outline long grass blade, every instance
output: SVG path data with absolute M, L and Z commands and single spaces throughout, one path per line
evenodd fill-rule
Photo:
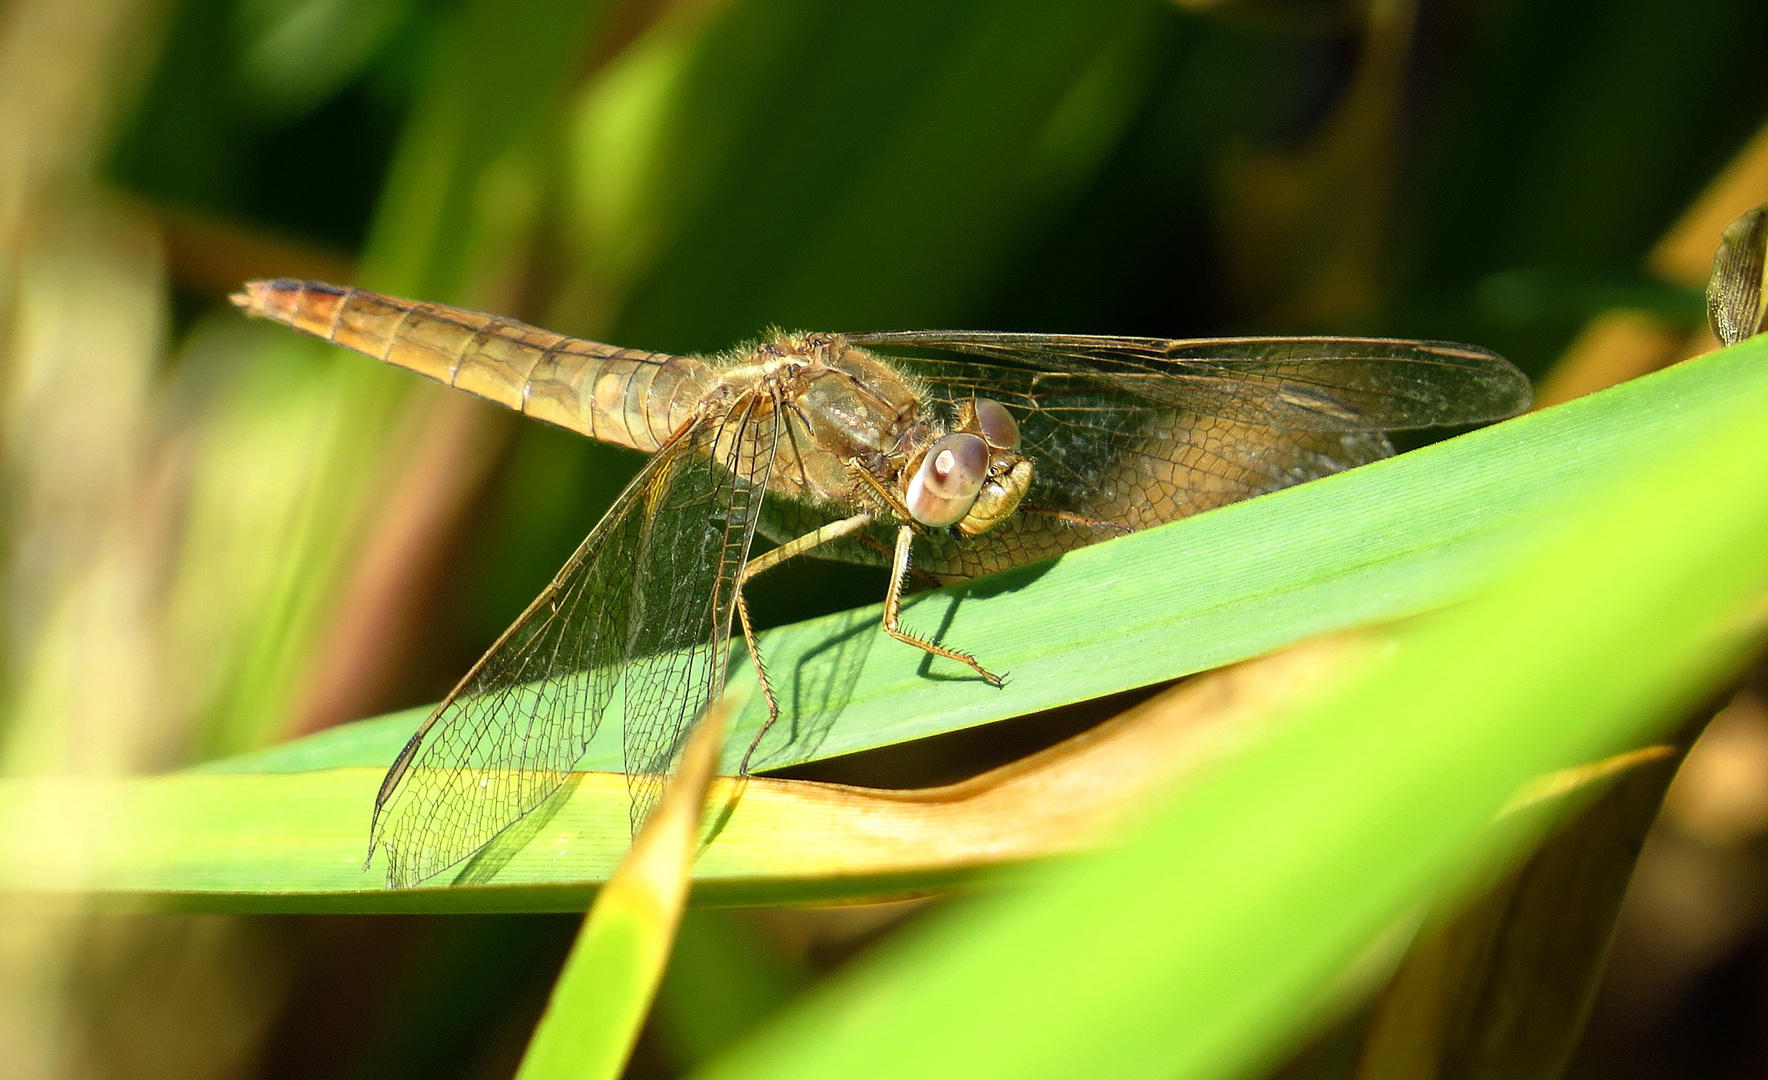
M 692 865 L 699 845 L 702 814 L 724 732 L 727 707 L 723 699 L 713 703 L 691 737 L 658 807 L 619 866 L 598 895 L 570 953 L 517 1075 L 518 1080 L 614 1080 L 622 1074 L 664 973 L 689 892 Z
M 856 632 L 830 646 L 828 621 L 790 628 L 775 638 L 791 648 L 770 650 L 775 672 L 789 676 L 806 657 L 856 663 L 850 701 L 823 746 L 878 745 L 1002 715 L 987 693 L 1029 707 L 1280 647 L 1328 630 L 1480 594 L 1551 523 L 1607 477 L 1674 454 L 1705 431 L 1768 400 L 1768 342 L 1749 342 L 1648 378 L 1372 468 L 1075 553 L 1012 589 L 963 600 L 952 626 L 966 644 L 1018 651 L 1005 692 L 922 678 L 912 662 L 886 663 L 889 641 L 855 652 Z M 586 773 L 549 814 L 532 815 L 449 886 L 389 895 L 358 868 L 366 813 L 386 752 L 366 741 L 290 747 L 281 773 L 187 773 L 129 782 L 119 793 L 116 839 L 95 885 L 116 894 L 152 894 L 196 906 L 297 910 L 581 910 L 595 883 L 606 879 L 628 842 L 625 784 L 615 773 Z M 1054 809 L 1030 793 L 1013 809 L 1019 834 L 1040 838 L 1034 847 L 1000 848 L 984 824 L 1002 811 L 983 801 L 941 806 L 847 789 L 757 779 L 750 784 L 695 869 L 705 900 L 730 903 L 866 896 L 943 886 L 987 866 L 1073 847 L 1039 825 Z M 27 836 L 17 836 L 0 862 L 0 885 L 32 889 L 68 887 Z M 1098 787 L 1133 800 L 1133 787 L 1113 770 Z M 0 801 L 36 797 L 22 782 L 0 789 Z M 747 737 L 739 725 L 729 742 L 739 755 Z
M 1117 850 L 1027 876 L 1025 888 L 970 905 L 900 941 L 701 1074 L 719 1080 L 888 1076 L 1039 1079 L 1096 1074 L 1121 1078 L 1245 1076 L 1270 1065 L 1351 991 L 1382 972 L 1382 940 L 1420 908 L 1482 884 L 1538 840 L 1543 820 L 1522 813 L 1491 823 L 1529 777 L 1632 749 L 1663 735 L 1760 646 L 1768 621 L 1768 462 L 1758 450 L 1768 399 L 1755 392 L 1735 411 L 1666 455 L 1623 466 L 1488 597 L 1394 631 L 1390 650 L 1285 717 L 1282 730 L 1171 798 Z

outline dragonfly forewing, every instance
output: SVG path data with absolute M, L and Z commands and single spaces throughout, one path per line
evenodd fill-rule
M 935 534 L 922 541 L 918 564 L 945 580 L 992 572 L 1356 467 L 1392 455 L 1385 431 L 1487 420 L 1520 412 L 1530 401 L 1529 381 L 1502 357 L 1478 347 L 1442 342 L 1360 338 L 1286 337 L 1171 339 L 944 331 L 906 331 L 845 335 L 854 344 L 885 350 L 949 411 L 972 396 L 998 401 L 1013 414 L 1037 474 L 1018 515 L 989 533 L 961 541 Z

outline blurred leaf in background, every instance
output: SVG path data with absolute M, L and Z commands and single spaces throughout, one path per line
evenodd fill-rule
M 1189 336 L 1240 331 L 1380 332 L 1479 341 L 1541 374 L 1561 355 L 1635 349 L 1656 367 L 1695 347 L 1700 285 L 1647 256 L 1768 114 L 1768 90 L 1753 65 L 1768 8 L 1739 0 L 1263 2 L 819 0 L 15 0 L 0 10 L 0 451 L 4 472 L 0 731 L 9 770 L 137 771 L 248 750 L 335 723 L 435 699 L 544 583 L 637 464 L 636 456 L 523 423 L 354 357 L 242 323 L 219 302 L 234 281 L 288 273 L 336 277 L 651 349 L 716 350 L 775 325 L 840 330 L 934 325 Z M 30 1074 L 203 1075 L 323 1075 L 510 1072 L 564 943 L 559 925 L 511 917 L 390 924 L 384 935 L 318 919 L 91 922 L 77 906 L 6 924 L 0 1051 Z M 732 1043 L 764 1010 L 684 1022 L 702 987 L 720 982 L 780 1001 L 830 965 L 807 918 L 694 924 L 634 1074 L 669 1075 Z M 757 582 L 756 615 L 771 626 L 876 600 L 875 571 L 814 562 Z M 943 743 L 863 766 L 907 784 L 956 766 Z M 8 827 L 64 830 L 77 853 L 81 808 L 49 806 Z M 1685 231 L 1710 254 L 1718 225 Z M 335 1040 L 323 1060 L 289 1048 Z

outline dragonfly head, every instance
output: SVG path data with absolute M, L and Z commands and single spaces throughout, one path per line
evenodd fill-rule
M 1016 510 L 1032 481 L 1032 463 L 1019 452 L 1020 438 L 1017 423 L 1007 409 L 994 401 L 973 398 L 962 406 L 955 431 L 935 441 L 912 468 L 903 501 L 917 523 L 936 528 L 955 527 L 964 535 L 978 535 L 998 525 Z
M 1032 463 L 1020 452 L 1021 436 L 1017 421 L 1005 406 L 990 399 L 972 398 L 961 407 L 957 429 L 976 434 L 984 440 L 989 452 L 989 464 L 983 481 L 969 511 L 957 524 L 958 530 L 966 535 L 979 535 L 1001 523 L 1017 509 L 1030 486 L 1033 476 Z
M 989 471 L 968 513 L 957 524 L 957 528 L 966 535 L 977 535 L 992 529 L 1015 512 L 1030 486 L 1033 476 L 1031 461 L 1014 450 L 995 454 Z
M 1016 452 L 1020 449 L 1021 441 L 1019 426 L 1009 410 L 998 402 L 987 399 L 973 398 L 963 404 L 956 429 L 981 435 L 993 451 L 1007 451 Z
M 968 432 L 956 432 L 942 437 L 930 445 L 913 470 L 903 498 L 904 504 L 916 521 L 929 527 L 940 528 L 960 524 L 970 512 L 988 478 L 990 462 L 990 449 L 982 437 Z

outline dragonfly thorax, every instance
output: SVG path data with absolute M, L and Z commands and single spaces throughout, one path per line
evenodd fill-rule
M 856 494 L 855 468 L 863 469 L 885 489 L 894 491 L 904 446 L 916 443 L 921 428 L 919 397 L 908 381 L 888 362 L 865 351 L 850 347 L 836 335 L 786 335 L 754 348 L 719 374 L 733 402 L 754 394 L 769 398 L 783 412 L 787 427 L 780 437 L 770 484 L 776 491 L 848 506 L 864 498 Z
M 790 429 L 773 473 L 772 486 L 786 492 L 847 505 L 874 505 L 918 525 L 976 536 L 1012 516 L 1032 482 L 1032 464 L 1020 451 L 1019 427 L 1010 412 L 996 401 L 971 398 L 958 407 L 956 417 L 923 412 L 924 392 L 888 359 L 852 346 L 837 334 L 784 335 L 755 347 L 720 373 L 729 401 L 761 393 L 785 411 Z

